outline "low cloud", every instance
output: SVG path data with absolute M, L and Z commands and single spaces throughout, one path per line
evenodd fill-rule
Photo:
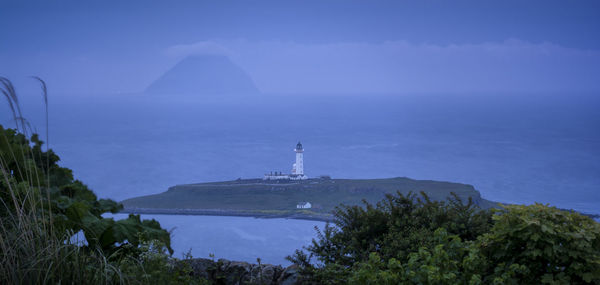
M 192 55 L 219 55 L 232 56 L 233 54 L 231 50 L 220 44 L 216 42 L 210 41 L 202 41 L 191 44 L 186 44 L 171 46 L 166 50 L 166 54 L 171 57 L 179 58 Z
M 432 93 L 499 92 L 581 92 L 600 91 L 600 83 L 595 77 L 600 71 L 600 51 L 582 50 L 563 47 L 552 43 L 533 43 L 516 40 L 475 44 L 448 45 L 418 44 L 402 41 L 391 41 L 379 43 L 352 43 L 308 44 L 292 42 L 274 41 L 219 40 L 173 46 L 167 49 L 167 54 L 176 57 L 198 54 L 213 54 L 226 55 L 247 70 L 261 90 L 268 93 L 411 93 L 415 92 Z

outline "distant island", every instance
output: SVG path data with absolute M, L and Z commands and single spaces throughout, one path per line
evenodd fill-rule
M 260 93 L 250 76 L 240 67 L 231 61 L 228 57 L 220 55 L 196 55 L 186 57 L 150 84 L 143 93 L 154 95 L 164 95 L 168 96 L 185 95 L 190 95 L 206 97 L 235 97 L 251 95 Z
M 329 221 L 333 218 L 330 213 L 338 204 L 353 205 L 361 204 L 363 199 L 370 203 L 375 203 L 381 200 L 385 194 L 399 192 L 404 193 L 424 191 L 432 200 L 444 200 L 454 193 L 466 202 L 470 196 L 474 203 L 484 209 L 494 207 L 496 203 L 483 199 L 478 191 L 473 186 L 465 184 L 424 180 L 415 180 L 403 177 L 383 179 L 331 179 L 325 177 L 302 180 L 285 180 L 241 179 L 232 181 L 177 185 L 160 194 L 137 197 L 122 201 L 124 208 L 123 212 L 149 214 L 219 215 L 226 216 L 248 216 L 268 218 L 288 218 Z
M 374 204 L 383 199 L 385 195 L 399 192 L 404 194 L 424 192 L 433 200 L 443 201 L 455 194 L 466 203 L 470 197 L 482 210 L 495 206 L 493 202 L 483 199 L 478 191 L 473 186 L 465 184 L 424 180 L 415 180 L 403 177 L 384 179 L 331 179 L 328 175 L 310 179 L 304 172 L 304 147 L 299 141 L 294 149 L 295 161 L 289 174 L 278 171 L 268 173 L 261 179 L 240 179 L 232 181 L 179 185 L 171 187 L 164 193 L 133 198 L 122 201 L 124 208 L 123 212 L 153 214 L 217 215 L 226 216 L 248 216 L 270 218 L 278 217 L 329 221 L 333 219 L 332 211 L 341 204 L 351 206 L 360 204 L 364 201 Z

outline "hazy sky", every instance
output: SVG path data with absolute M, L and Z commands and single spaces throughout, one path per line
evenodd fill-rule
M 0 1 L 0 23 L 3 35 L 0 44 L 0 74 L 18 81 L 28 75 L 38 75 L 46 79 L 52 92 L 74 94 L 139 92 L 182 58 L 189 55 L 210 53 L 225 54 L 249 73 L 260 90 L 267 93 L 383 93 L 552 92 L 600 92 L 600 32 L 600 1 L 359 1 L 38 1 Z

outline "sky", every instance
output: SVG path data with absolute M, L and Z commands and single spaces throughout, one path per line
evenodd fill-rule
M 496 1 L 480 0 L 458 1 L 128 1 L 0 1 L 0 24 L 3 35 L 0 45 L 0 74 L 19 82 L 31 74 L 45 78 L 52 92 L 72 95 L 135 93 L 141 91 L 184 57 L 199 54 L 224 54 L 246 71 L 263 93 L 280 94 L 339 94 L 474 93 L 559 93 L 572 92 L 597 93 L 600 89 L 600 32 L 600 1 Z

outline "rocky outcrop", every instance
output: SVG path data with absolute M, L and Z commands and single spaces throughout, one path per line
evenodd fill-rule
M 291 285 L 296 284 L 298 283 L 299 271 L 297 265 L 292 265 L 288 267 L 284 269 L 284 270 L 280 275 L 278 279 L 276 284 L 287 285 Z
M 297 284 L 299 279 L 299 272 L 297 266 L 292 265 L 284 269 L 281 265 L 261 264 L 251 264 L 246 262 L 232 261 L 221 259 L 214 261 L 210 259 L 200 258 L 180 260 L 180 266 L 190 266 L 192 276 L 203 278 L 217 284 L 259 284 L 264 285 L 283 284 L 288 285 Z

